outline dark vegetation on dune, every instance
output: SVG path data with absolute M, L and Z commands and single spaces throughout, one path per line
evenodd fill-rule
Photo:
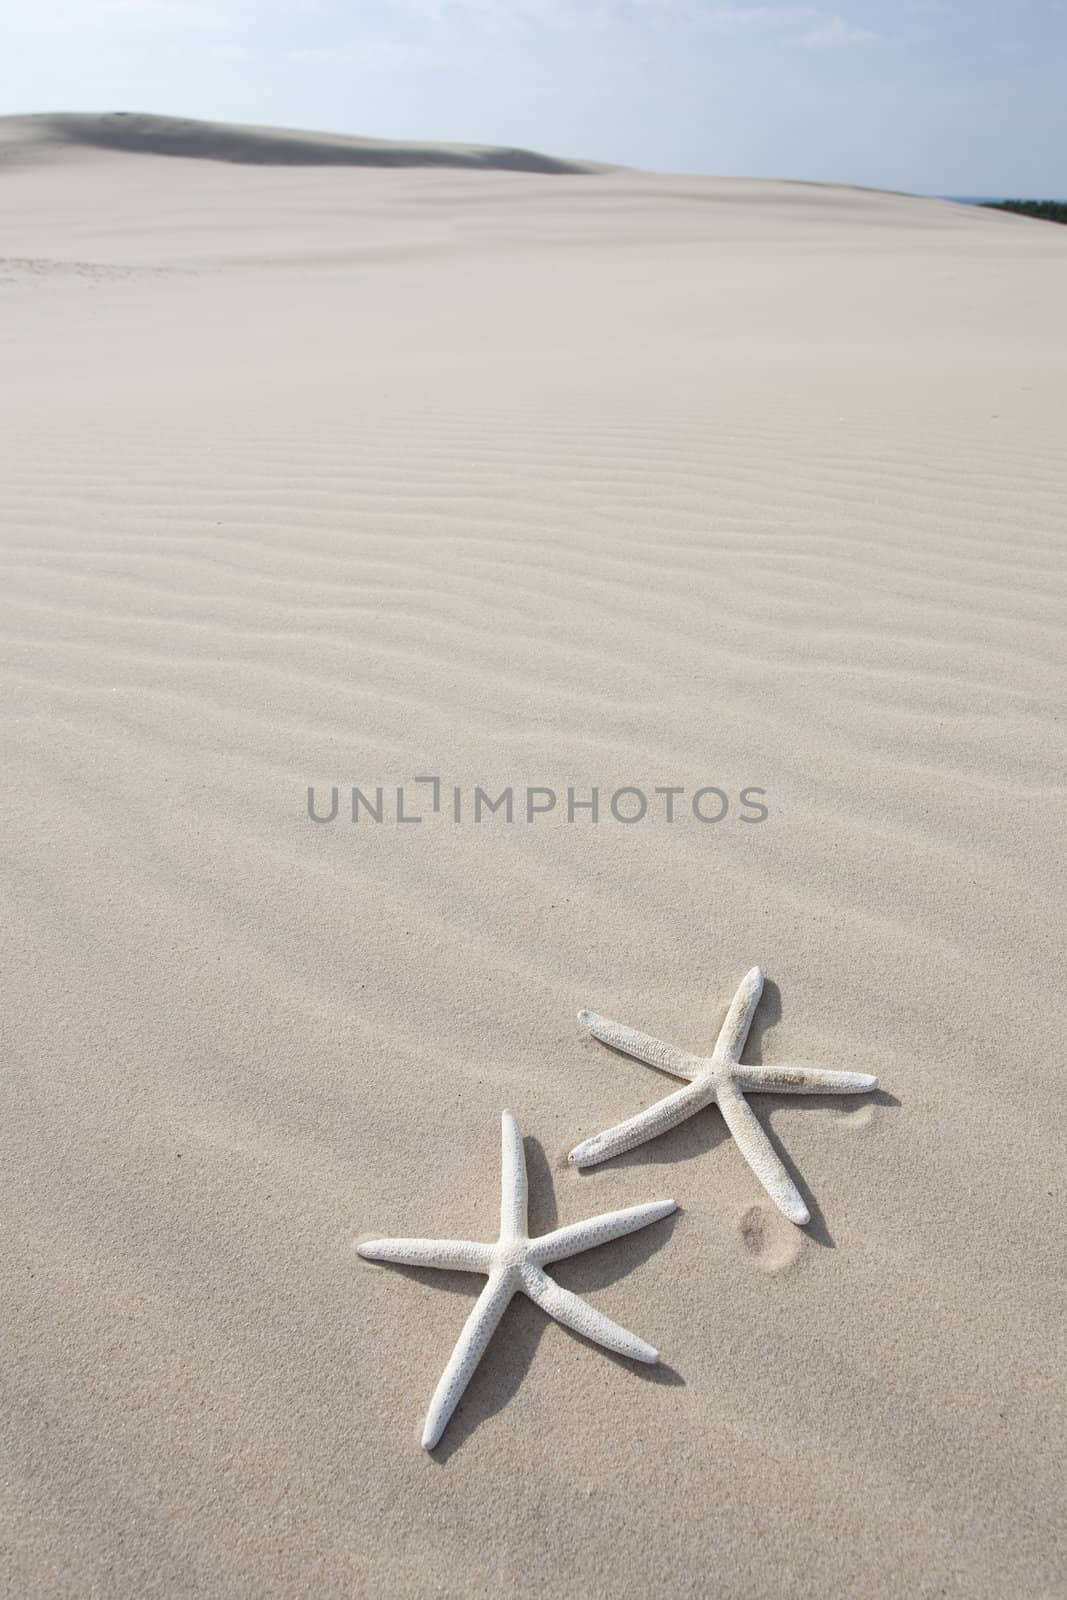
M 553 174 L 578 174 L 587 167 L 523 149 L 376 140 L 282 129 L 252 127 L 138 113 L 113 112 L 97 114 L 69 113 L 18 118 L 28 132 L 30 144 L 40 147 L 77 146 L 243 164 L 305 166 L 446 167 Z
M 985 209 L 1000 209 L 1020 215 L 1067 225 L 1067 202 L 1028 199 L 1026 200 L 1009 200 L 982 202 Z

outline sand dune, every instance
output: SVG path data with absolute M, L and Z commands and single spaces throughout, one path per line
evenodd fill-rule
M 9 1592 L 34 1596 L 445 1595 L 1046 1598 L 1062 1592 L 1063 970 L 1063 284 L 1067 230 L 938 202 L 830 187 L 645 175 L 228 164 L 86 148 L 85 137 L 4 169 L 3 343 L 4 972 L 0 1208 L 7 1232 L 0 1310 L 6 1381 L 1 1486 Z M 474 1295 L 473 1279 L 360 1264 L 351 1241 L 372 1233 L 493 1237 L 501 1107 L 527 1132 L 535 1227 L 673 1194 L 678 1220 L 558 1267 L 558 1279 L 664 1352 L 659 1370 L 616 1361 L 516 1301 L 434 1457 L 418 1448 L 424 1410 Z M 565 1167 L 571 1145 L 657 1098 L 658 1082 L 581 1033 L 583 1005 L 696 1049 L 711 1040 L 740 975 L 757 961 L 769 975 L 750 1058 L 877 1072 L 883 1091 L 859 1102 L 755 1100 L 814 1217 L 800 1232 L 773 1211 L 712 1112 L 584 1176 Z M 732 803 L 722 823 L 614 820 L 608 797 L 624 787 L 722 788 Z M 556 790 L 557 808 L 530 823 L 470 820 L 474 787 Z M 346 821 L 351 786 L 382 787 L 386 822 Z M 566 822 L 567 787 L 602 794 L 603 820 Z M 746 826 L 733 799 L 747 785 L 766 790 L 767 821 Z M 308 821 L 307 786 L 341 795 L 336 823 Z M 396 786 L 425 820 L 395 821 Z M 443 782 L 436 816 L 418 775 Z
M 271 166 L 452 167 L 546 173 L 575 174 L 596 168 L 521 149 L 450 144 L 391 141 L 128 112 L 47 114 L 0 118 L 0 161 L 86 149 Z

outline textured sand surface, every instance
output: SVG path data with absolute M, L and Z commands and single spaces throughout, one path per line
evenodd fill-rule
M 8 1594 L 37 1597 L 423 1596 L 1026 1597 L 1062 1596 L 1064 984 L 1064 462 L 1067 229 L 931 201 L 833 187 L 608 173 L 247 165 L 38 142 L 23 118 L 3 139 L 0 283 L 4 904 L 0 1145 L 3 1561 Z M 352 1240 L 371 1233 L 495 1237 L 501 1107 L 528 1135 L 534 1227 L 673 1194 L 678 1218 L 556 1268 L 557 1279 L 664 1352 L 659 1370 L 615 1360 L 516 1301 L 435 1455 L 418 1448 L 423 1413 L 481 1280 L 360 1263 Z M 859 1101 L 752 1099 L 814 1215 L 802 1233 L 773 1212 L 713 1111 L 585 1176 L 565 1167 L 570 1146 L 658 1098 L 664 1081 L 581 1035 L 582 1005 L 694 1049 L 708 1048 L 740 976 L 757 961 L 769 979 L 749 1058 L 877 1072 L 884 1091 Z M 393 789 L 429 773 L 463 789 L 665 786 L 766 789 L 766 822 L 604 821 L 394 821 Z M 345 821 L 350 785 L 384 788 L 388 822 Z M 337 822 L 308 821 L 307 785 L 342 789 Z

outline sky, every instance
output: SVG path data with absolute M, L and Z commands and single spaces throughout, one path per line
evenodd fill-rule
M 557 155 L 681 172 L 808 179 L 941 194 L 1067 198 L 1067 0 L 877 0 L 820 4 L 720 4 L 694 0 L 0 0 L 0 112 L 127 110 L 343 132 L 374 137 L 524 146 Z

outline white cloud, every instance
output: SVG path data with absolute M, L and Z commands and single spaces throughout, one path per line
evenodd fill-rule
M 764 6 L 732 6 L 711 8 L 705 11 L 701 8 L 696 9 L 711 25 L 724 31 L 776 31 L 787 30 L 816 20 L 820 15 L 816 7 L 808 6 L 769 7 Z
M 758 38 L 810 49 L 836 49 L 873 43 L 880 35 L 816 4 L 716 4 L 711 0 L 380 0 L 365 9 L 364 27 L 354 36 L 346 6 L 335 0 L 49 0 L 0 0 L 5 30 L 23 38 L 94 35 L 126 46 L 161 35 L 179 39 L 189 36 L 218 41 L 211 55 L 236 61 L 242 48 L 253 46 L 257 55 L 323 69 L 371 61 L 392 50 L 402 68 L 406 52 L 418 52 L 412 24 L 431 35 L 436 49 L 468 51 L 474 45 L 515 47 L 524 36 L 611 39 L 623 47 L 644 33 L 669 44 L 673 36 L 681 49 L 695 30 L 736 38 Z
M 320 47 L 301 47 L 288 49 L 285 53 L 286 59 L 304 65 L 349 65 L 357 59 L 358 52 L 352 44 Z
M 758 33 L 776 35 L 806 47 L 839 46 L 873 42 L 881 36 L 873 30 L 856 26 L 842 16 L 811 5 L 773 6 L 750 5 L 698 9 L 695 13 L 716 30 L 726 33 Z
M 877 31 L 856 27 L 839 16 L 832 16 L 799 37 L 799 43 L 807 47 L 863 45 L 876 42 L 882 37 Z

